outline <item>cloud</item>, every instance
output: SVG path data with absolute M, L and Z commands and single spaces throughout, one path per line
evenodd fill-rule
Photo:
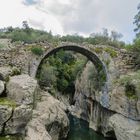
M 0 13 L 4 13 L 0 17 L 0 27 L 11 26 L 17 27 L 22 25 L 22 21 L 27 20 L 30 26 L 39 29 L 44 30 L 48 30 L 46 31 L 52 30 L 53 33 L 57 34 L 64 34 L 79 33 L 85 35 L 95 32 L 101 32 L 102 28 L 107 28 L 110 30 L 115 30 L 122 33 L 125 41 L 131 41 L 134 36 L 133 28 L 134 30 L 133 19 L 134 15 L 138 12 L 136 8 L 140 0 L 116 0 L 118 1 L 110 0 L 16 0 L 12 1 L 6 0 L 0 0 Z
M 60 0 L 48 0 L 46 1 L 42 0 L 42 2 L 38 5 L 38 9 L 43 10 L 49 13 L 58 19 L 58 20 L 61 24 L 65 33 L 73 33 L 77 32 L 83 34 L 89 34 L 93 32 L 100 32 L 104 27 L 109 29 L 110 30 L 115 30 L 122 33 L 124 36 L 124 40 L 129 41 L 130 39 L 131 41 L 134 36 L 133 27 L 134 29 L 133 22 L 133 18 L 136 12 L 136 8 L 139 2 L 139 0 L 132 0 L 134 1 L 126 0 L 119 0 L 115 1 L 111 0 L 71 0 L 66 0 L 65 3 Z
M 45 13 L 37 9 L 39 3 L 34 4 L 29 6 L 28 4 L 28 6 L 23 3 L 25 1 L 21 0 L 14 0 L 14 2 L 12 1 L 6 0 L 2 0 L 4 1 L 0 1 L 0 13 L 2 13 L 0 17 L 0 28 L 7 27 L 7 26 L 20 27 L 22 26 L 22 21 L 28 21 L 29 25 L 30 26 L 34 28 L 41 29 L 49 31 L 52 30 L 52 32 L 56 34 L 58 33 L 63 34 L 63 29 L 59 21 L 52 15 L 48 13 Z
M 26 6 L 37 4 L 39 0 L 23 0 L 23 4 L 28 5 Z

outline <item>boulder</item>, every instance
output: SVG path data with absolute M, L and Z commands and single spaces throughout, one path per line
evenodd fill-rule
M 0 67 L 0 80 L 4 81 L 8 81 L 9 79 L 9 75 L 11 75 L 12 71 L 11 67 L 6 66 L 4 67 Z
M 56 140 L 66 138 L 68 133 L 69 127 L 69 121 L 67 116 L 65 112 L 66 107 L 65 106 L 63 103 L 61 103 L 57 100 L 47 93 L 41 97 L 41 101 L 37 103 L 36 109 L 33 111 L 33 115 L 32 119 L 27 126 L 26 140 Z
M 10 120 L 6 123 L 5 130 L 5 134 L 25 134 L 25 127 L 31 118 L 32 116 L 32 110 L 31 106 L 27 105 L 23 105 L 19 106 L 15 108 L 14 108 L 12 116 Z
M 109 109 L 121 114 L 125 116 L 134 120 L 140 120 L 140 105 L 139 100 L 138 100 L 134 98 L 130 98 L 125 95 L 125 87 L 120 85 L 115 87 L 114 88 L 112 92 L 111 94 L 110 92 L 110 96 L 109 105 L 110 103 Z
M 1 105 L 0 103 L 0 134 L 2 131 L 4 126 L 4 122 L 5 123 L 11 118 L 12 114 L 12 107 L 11 107 L 7 105 Z
M 135 121 L 127 118 L 119 114 L 117 114 L 113 115 L 111 118 L 110 116 L 109 123 L 110 125 L 114 131 L 117 138 L 117 140 L 139 140 L 140 138 L 140 123 L 139 121 Z
M 25 140 L 52 140 L 51 136 L 50 136 L 46 130 L 45 125 L 43 125 L 38 121 L 40 120 L 35 119 L 33 120 L 29 123 L 27 127 L 27 131 L 26 135 Z
M 5 88 L 4 82 L 0 80 L 0 96 L 2 94 Z
M 37 91 L 37 81 L 28 75 L 24 75 L 26 74 L 22 75 L 21 75 L 10 77 L 10 79 L 7 85 L 8 95 L 7 94 L 8 98 L 9 98 L 15 101 L 16 103 L 20 105 L 23 104 L 29 105 L 30 103 L 30 105 L 34 103 L 34 100 L 35 94 Z

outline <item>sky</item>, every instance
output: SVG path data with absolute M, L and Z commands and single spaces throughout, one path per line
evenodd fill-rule
M 73 34 L 77 33 L 81 35 L 87 36 L 93 33 L 101 32 L 103 28 L 107 28 L 109 31 L 114 30 L 123 34 L 122 40 L 127 43 L 131 43 L 135 36 L 134 30 L 135 26 L 133 25 L 134 17 L 137 13 L 137 7 L 140 0 L 0 0 L 0 28 L 11 26 L 16 27 L 22 27 L 22 21 L 27 21 L 30 27 L 43 30 L 49 31 L 51 30 L 53 34 L 61 34 L 59 35 Z

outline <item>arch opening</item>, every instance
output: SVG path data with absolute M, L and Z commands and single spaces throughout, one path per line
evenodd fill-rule
M 106 86 L 106 84 L 108 80 L 107 70 L 105 65 L 104 64 L 95 53 L 92 52 L 85 48 L 79 46 L 71 45 L 65 45 L 67 46 L 62 46 L 49 50 L 51 51 L 46 52 L 46 53 L 41 60 L 38 65 L 35 73 L 35 77 L 36 77 L 38 73 L 40 68 L 44 61 L 46 59 L 50 56 L 61 50 L 68 51 L 73 51 L 81 54 L 87 57 L 88 59 L 89 60 L 94 64 L 96 69 L 98 73 L 98 80 L 99 80 L 102 87 Z

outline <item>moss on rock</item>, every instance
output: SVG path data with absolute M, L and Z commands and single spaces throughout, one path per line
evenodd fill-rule
M 0 98 L 0 105 L 7 105 L 7 106 L 15 108 L 16 107 L 16 103 L 12 100 L 5 98 Z

